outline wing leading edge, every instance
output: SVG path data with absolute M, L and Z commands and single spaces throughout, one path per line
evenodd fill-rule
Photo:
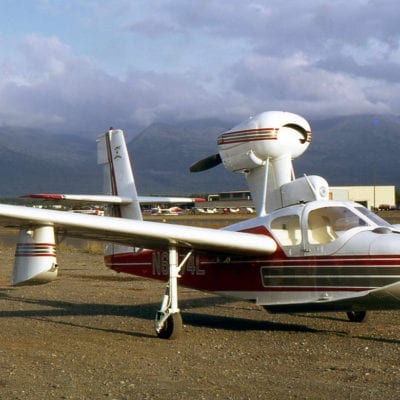
M 270 254 L 276 251 L 276 242 L 268 236 L 246 233 L 162 223 L 145 221 L 77 214 L 60 211 L 36 209 L 29 207 L 6 205 L 0 205 L 0 223 L 4 226 L 54 226 L 55 230 L 67 236 L 112 242 L 130 246 L 154 249 L 167 249 L 172 245 L 200 250 L 232 254 Z

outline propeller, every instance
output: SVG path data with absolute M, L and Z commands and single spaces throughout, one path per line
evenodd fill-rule
M 302 127 L 297 124 L 286 124 L 280 128 L 278 135 L 278 139 L 284 144 L 291 145 L 295 145 L 298 143 L 304 144 L 307 140 L 307 131 Z
M 219 154 L 219 153 L 212 155 L 198 161 L 192 165 L 190 167 L 190 172 L 199 172 L 207 170 L 212 168 L 222 163 L 222 160 Z

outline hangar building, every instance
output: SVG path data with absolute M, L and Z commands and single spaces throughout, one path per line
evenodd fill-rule
M 394 185 L 377 185 L 375 186 L 334 186 L 329 188 L 330 191 L 329 195 L 331 200 L 346 201 L 354 201 L 362 204 L 370 209 L 386 208 L 395 207 L 396 205 L 396 189 Z M 247 189 L 246 191 L 234 191 L 217 193 L 208 195 L 207 202 L 202 204 L 202 207 L 248 207 L 252 207 L 251 194 Z
M 372 209 L 394 207 L 396 206 L 396 190 L 394 185 L 380 186 L 338 186 L 330 187 L 330 198 L 334 200 L 345 201 L 354 201 L 363 204 L 366 208 Z

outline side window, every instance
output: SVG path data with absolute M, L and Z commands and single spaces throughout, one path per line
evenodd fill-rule
M 300 222 L 298 215 L 289 215 L 276 218 L 271 223 L 271 230 L 274 236 L 282 246 L 291 246 L 300 244 L 302 240 Z
M 361 219 L 349 209 L 344 207 L 324 207 L 322 208 L 316 209 L 310 212 L 308 218 L 308 240 L 310 244 L 325 244 L 335 240 L 343 233 L 355 227 L 365 226 L 366 222 Z
M 325 244 L 335 240 L 337 236 L 332 226 L 332 222 L 327 215 L 322 212 L 323 208 L 310 212 L 308 219 L 308 240 L 310 244 Z

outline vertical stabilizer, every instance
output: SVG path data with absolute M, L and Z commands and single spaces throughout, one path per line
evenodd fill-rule
M 123 131 L 111 129 L 100 136 L 97 141 L 98 157 L 98 164 L 103 166 L 104 172 L 104 194 L 124 197 L 132 199 L 131 203 L 117 206 L 113 213 L 115 216 L 130 219 L 142 220 L 142 216 L 131 165 Z

